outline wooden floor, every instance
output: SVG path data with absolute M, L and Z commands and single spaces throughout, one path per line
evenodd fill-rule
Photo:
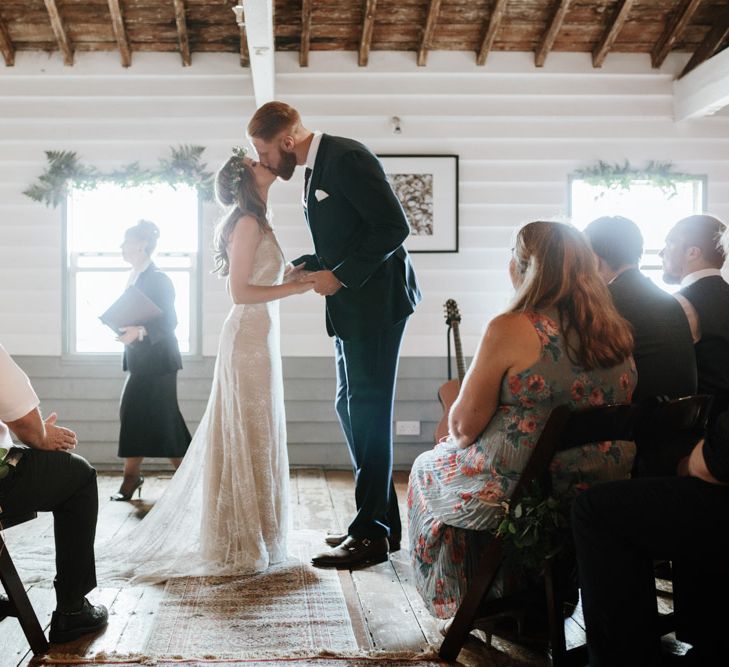
M 412 573 L 407 552 L 405 548 L 392 556 L 389 562 L 353 572 L 341 572 L 340 577 L 359 647 L 389 650 L 423 650 L 429 646 L 438 647 L 442 639 L 435 620 L 425 608 L 412 583 Z M 162 597 L 164 587 L 148 585 L 98 589 L 89 595 L 92 602 L 105 604 L 110 609 L 110 622 L 106 631 L 90 640 L 83 640 L 63 647 L 66 653 L 89 656 L 102 652 L 133 653 L 142 651 L 151 622 Z M 320 529 L 323 535 L 329 529 L 345 529 L 353 513 L 354 507 L 352 475 L 348 472 L 302 469 L 291 472 L 294 528 Z M 139 520 L 164 490 L 170 473 L 147 474 L 142 500 L 131 503 L 113 503 L 106 499 L 117 489 L 121 478 L 111 475 L 100 475 L 99 480 L 100 511 L 98 531 L 101 541 L 110 538 L 124 526 Z M 469 667 L 479 665 L 508 666 L 547 665 L 545 658 L 494 637 L 493 647 L 487 647 L 475 638 L 471 639 L 459 657 L 459 664 Z M 0 623 L 0 667 L 26 666 L 31 660 L 25 639 L 16 620 L 9 617 Z M 32 586 L 27 590 L 42 624 L 47 629 L 55 602 L 52 588 Z M 29 540 L 52 529 L 51 517 L 46 513 L 24 527 Z M 406 497 L 407 477 L 404 473 L 397 473 L 396 484 L 401 504 L 401 516 L 406 517 L 404 502 Z M 573 633 L 581 634 L 579 624 L 572 620 Z

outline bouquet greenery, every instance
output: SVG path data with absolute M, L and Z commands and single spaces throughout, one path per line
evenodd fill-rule
M 515 558 L 527 572 L 540 573 L 545 560 L 558 553 L 569 540 L 569 523 L 564 502 L 552 496 L 545 497 L 535 489 L 532 493 L 524 496 L 515 504 L 503 503 L 504 516 L 494 534 L 505 540 Z

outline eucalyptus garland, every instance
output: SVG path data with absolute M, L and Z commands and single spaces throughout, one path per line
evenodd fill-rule
M 148 185 L 167 184 L 173 187 L 183 184 L 195 187 L 203 200 L 211 200 L 213 193 L 213 173 L 206 170 L 207 164 L 201 161 L 205 147 L 192 145 L 183 145 L 171 148 L 169 157 L 160 159 L 157 168 L 143 168 L 137 161 L 105 174 L 94 167 L 82 163 L 77 153 L 73 151 L 45 151 L 48 162 L 46 169 L 30 187 L 22 193 L 34 200 L 55 208 L 67 198 L 70 188 L 92 190 L 102 184 L 111 183 L 123 188 L 130 188 Z
M 670 198 L 677 195 L 677 184 L 683 181 L 694 180 L 697 176 L 674 171 L 673 164 L 669 161 L 649 161 L 643 169 L 634 168 L 627 160 L 622 165 L 618 163 L 608 163 L 601 160 L 592 166 L 576 170 L 574 175 L 594 186 L 601 186 L 610 190 L 629 190 L 633 181 L 644 181 L 661 190 Z

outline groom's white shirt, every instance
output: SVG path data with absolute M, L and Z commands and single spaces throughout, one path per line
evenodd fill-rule
M 306 158 L 305 167 L 311 169 L 313 171 L 319 147 L 323 133 L 320 131 L 313 131 L 314 135 Z M 304 193 L 304 201 L 307 201 L 309 193 L 307 188 L 307 192 Z M 308 187 L 310 187 L 311 179 L 309 179 Z

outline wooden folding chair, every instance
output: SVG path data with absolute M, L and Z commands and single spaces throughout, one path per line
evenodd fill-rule
M 31 604 L 11 558 L 1 532 L 0 533 L 0 580 L 7 595 L 8 600 L 0 600 L 0 620 L 8 616 L 16 617 L 20 624 L 34 654 L 39 655 L 45 653 L 49 646 L 41 626 Z M 37 518 L 35 511 L 28 514 L 9 516 L 0 513 L 0 522 L 3 530 Z
M 635 405 L 612 405 L 573 411 L 563 404 L 552 411 L 522 475 L 509 500 L 514 506 L 538 480 L 540 491 L 546 498 L 551 490 L 550 464 L 556 452 L 590 443 L 611 440 L 632 440 L 637 410 Z M 489 594 L 506 555 L 503 538 L 494 538 L 487 545 L 481 558 L 476 575 L 459 608 L 439 650 L 440 657 L 445 660 L 455 660 L 476 620 L 495 616 L 510 612 L 521 612 L 534 598 L 526 591 L 517 591 L 504 597 L 489 599 Z M 564 630 L 564 600 L 561 588 L 556 581 L 552 561 L 544 563 L 544 599 L 547 611 L 549 649 L 554 667 L 585 664 L 587 654 L 584 646 L 567 651 Z

